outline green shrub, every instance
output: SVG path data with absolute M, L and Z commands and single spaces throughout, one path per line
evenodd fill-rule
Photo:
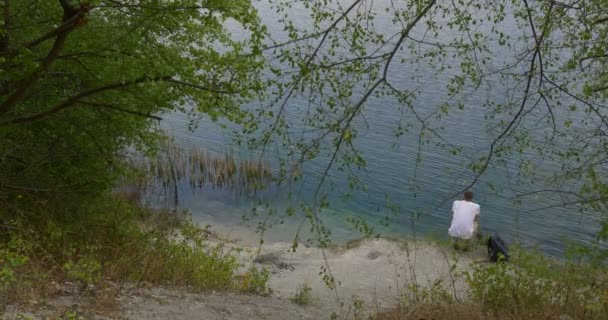
M 86 318 L 75 311 L 66 311 L 63 315 L 63 316 L 58 319 L 62 320 L 86 320 Z
M 22 253 L 29 247 L 20 239 L 15 239 L 13 238 L 5 245 L 0 244 L 0 288 L 5 288 L 14 284 L 17 280 L 17 271 L 28 262 L 28 257 Z
M 75 281 L 84 286 L 92 284 L 98 283 L 101 278 L 102 267 L 100 263 L 91 257 L 84 256 L 75 261 L 70 260 L 63 264 L 62 270 L 66 273 L 67 279 Z
M 270 277 L 270 272 L 268 268 L 263 268 L 251 267 L 249 270 L 239 277 L 239 282 L 236 287 L 241 291 L 264 296 L 268 296 L 272 294 L 272 289 L 267 286 L 267 283 Z
M 77 213 L 72 212 L 60 217 L 54 214 L 28 215 L 11 222 L 9 232 L 0 232 L 0 294 L 22 286 L 21 292 L 32 292 L 32 286 L 39 286 L 49 279 L 57 281 L 69 280 L 85 286 L 107 279 L 114 281 L 146 282 L 159 285 L 171 285 L 186 286 L 193 290 L 240 290 L 256 294 L 266 295 L 271 294 L 267 284 L 270 274 L 268 270 L 253 268 L 239 275 L 240 266 L 233 249 L 207 241 L 211 232 L 188 221 L 184 215 L 147 210 L 127 202 L 108 197 L 91 202 Z M 6 294 L 14 298 L 18 299 L 15 294 Z M 166 226 L 171 219 L 171 227 Z M 0 220 L 3 214 L 0 210 Z
M 224 252 L 223 247 L 219 245 L 209 248 L 186 242 L 175 242 L 168 238 L 154 238 L 147 255 L 131 272 L 131 277 L 137 277 L 133 280 L 144 280 L 157 283 L 167 283 L 175 285 L 187 285 L 199 290 L 214 289 L 228 289 L 232 288 L 235 276 L 239 266 L 235 257 Z
M 514 319 L 538 319 L 557 318 L 563 315 L 567 315 L 576 319 L 600 319 L 608 310 L 608 284 L 601 271 L 584 264 L 578 264 L 571 262 L 557 263 L 536 252 L 528 252 L 521 250 L 516 250 L 509 263 L 499 263 L 487 265 L 477 265 L 472 272 L 465 275 L 469 284 L 473 301 L 480 304 L 487 313 L 493 315 L 499 314 Z
M 290 300 L 295 304 L 303 306 L 312 303 L 313 299 L 312 293 L 312 289 L 308 284 L 303 284 L 299 286 L 294 295 Z

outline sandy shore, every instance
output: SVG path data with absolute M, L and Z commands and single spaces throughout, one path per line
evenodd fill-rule
M 425 288 L 440 284 L 462 299 L 465 295 L 466 287 L 462 279 L 458 279 L 457 274 L 471 269 L 472 265 L 485 260 L 483 253 L 479 251 L 459 255 L 452 249 L 431 241 L 398 239 L 369 238 L 352 241 L 346 244 L 322 250 L 316 247 L 311 247 L 300 243 L 294 253 L 292 249 L 293 244 L 288 242 L 266 242 L 260 247 L 260 235 L 242 226 L 225 226 L 214 224 L 211 229 L 231 240 L 233 246 L 246 249 L 239 253 L 245 267 L 255 266 L 269 268 L 272 274 L 269 283 L 275 297 L 288 300 L 304 285 L 310 287 L 314 305 L 317 310 L 325 310 L 328 315 L 337 309 L 351 308 L 355 301 L 362 302 L 366 309 L 381 309 L 394 307 L 398 302 L 399 297 L 410 292 L 413 285 Z M 328 286 L 325 276 L 335 279 Z M 455 270 L 450 268 L 456 264 Z
M 320 248 L 299 246 L 294 254 L 289 243 L 281 242 L 263 245 L 259 256 L 255 247 L 246 247 L 240 257 L 246 263 L 268 268 L 273 272 L 268 285 L 274 290 L 270 297 L 264 297 L 226 293 L 192 294 L 156 288 L 146 297 L 137 297 L 127 300 L 126 315 L 129 319 L 232 319 L 239 320 L 262 319 L 282 320 L 287 319 L 329 319 L 332 313 L 338 314 L 338 319 L 354 319 L 355 303 L 360 305 L 364 313 L 371 313 L 396 306 L 400 296 L 408 292 L 412 284 L 416 283 L 422 287 L 428 288 L 440 281 L 449 290 L 453 290 L 449 267 L 457 263 L 455 273 L 469 269 L 474 260 L 472 256 L 460 256 L 456 262 L 451 251 L 443 249 L 435 243 L 418 241 L 406 243 L 380 239 L 365 239 L 343 247 L 332 248 L 325 251 L 325 259 Z M 298 288 L 305 284 L 311 288 L 312 302 L 304 307 L 291 301 Z M 336 288 L 330 289 L 323 279 L 322 270 L 328 266 L 335 280 Z M 464 297 L 465 283 L 457 279 L 454 284 L 457 296 Z
M 259 265 L 269 267 L 273 274 L 269 284 L 277 296 L 291 298 L 301 285 L 309 285 L 319 307 L 330 307 L 350 305 L 356 300 L 363 301 L 366 306 L 376 308 L 389 308 L 395 306 L 400 296 L 408 292 L 412 285 L 416 285 L 427 288 L 439 282 L 455 291 L 457 295 L 463 296 L 464 283 L 458 280 L 452 281 L 455 274 L 470 269 L 474 258 L 470 256 L 460 256 L 457 262 L 452 251 L 430 242 L 398 242 L 382 239 L 364 239 L 348 247 L 341 247 L 325 250 L 324 254 L 321 249 L 301 246 L 293 253 L 290 243 L 276 243 L 263 246 L 259 257 L 255 260 Z M 324 280 L 325 275 L 334 278 L 335 289 Z M 450 271 L 451 266 L 455 264 L 457 269 Z
M 291 243 L 283 242 L 267 243 L 259 247 L 259 235 L 244 228 L 236 227 L 215 226 L 210 229 L 229 240 L 225 247 L 241 248 L 239 255 L 245 269 L 251 266 L 266 267 L 271 271 L 269 285 L 273 292 L 270 297 L 263 297 L 230 293 L 212 293 L 196 294 L 183 290 L 154 287 L 139 288 L 117 295 L 114 299 L 116 312 L 115 316 L 94 317 L 100 319 L 118 318 L 135 319 L 234 319 L 239 320 L 262 319 L 326 319 L 334 312 L 339 315 L 352 314 L 355 303 L 368 312 L 394 307 L 402 295 L 411 293 L 411 287 L 415 285 L 425 288 L 440 284 L 460 297 L 464 297 L 465 283 L 460 279 L 453 279 L 454 274 L 470 269 L 472 264 L 483 259 L 483 255 L 473 253 L 456 257 L 455 252 L 434 242 L 378 239 L 364 239 L 324 250 L 300 244 L 294 253 Z M 57 310 L 79 304 L 79 299 L 87 299 L 69 295 L 50 299 L 46 302 L 47 310 Z M 307 306 L 300 306 L 291 301 L 298 288 L 305 285 L 310 287 L 312 300 Z M 9 310 L 2 319 L 13 319 L 18 309 Z

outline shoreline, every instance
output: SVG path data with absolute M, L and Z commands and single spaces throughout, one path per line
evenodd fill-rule
M 478 250 L 463 254 L 430 239 L 414 239 L 390 237 L 384 238 L 366 237 L 352 240 L 323 249 L 300 243 L 294 253 L 292 249 L 293 243 L 284 241 L 265 242 L 260 245 L 259 235 L 243 226 L 229 226 L 218 224 L 206 224 L 202 221 L 194 221 L 201 226 L 210 225 L 209 230 L 230 240 L 228 246 L 232 249 L 238 249 L 238 259 L 245 265 L 245 269 L 249 267 L 268 268 L 271 274 L 268 285 L 273 291 L 273 296 L 283 299 L 292 299 L 298 290 L 305 286 L 310 289 L 313 306 L 327 311 L 346 306 L 352 306 L 356 302 L 377 310 L 394 308 L 398 303 L 399 297 L 409 293 L 413 287 L 426 288 L 439 284 L 447 286 L 458 297 L 465 297 L 466 285 L 462 279 L 454 280 L 456 273 L 471 270 L 471 265 L 484 259 L 483 253 Z
M 455 312 L 471 315 L 467 310 L 474 310 L 476 315 L 483 315 L 483 301 L 471 300 L 473 291 L 463 274 L 478 268 L 478 264 L 487 262 L 484 247 L 476 246 L 467 253 L 456 252 L 451 247 L 431 238 L 420 238 L 370 237 L 357 239 L 323 249 L 301 244 L 293 251 L 291 242 L 279 241 L 259 244 L 259 235 L 244 226 L 230 226 L 198 220 L 196 225 L 203 228 L 207 238 L 200 250 L 207 251 L 219 248 L 221 253 L 232 255 L 240 266 L 237 277 L 246 277 L 253 267 L 267 269 L 270 276 L 265 286 L 272 290 L 269 295 L 230 290 L 195 290 L 187 284 L 179 286 L 145 282 L 107 282 L 100 286 L 94 286 L 84 295 L 82 288 L 71 282 L 52 283 L 54 293 L 35 301 L 28 301 L 5 306 L 3 319 L 14 319 L 19 313 L 36 320 L 66 315 L 70 312 L 92 319 L 124 318 L 137 320 L 152 319 L 191 319 L 195 318 L 247 320 L 254 319 L 280 320 L 341 319 L 365 319 L 369 315 L 394 315 L 394 320 L 413 311 L 423 314 L 448 316 Z M 305 287 L 306 299 L 298 300 Z M 179 234 L 173 235 L 175 241 L 183 240 Z M 523 290 L 537 290 L 526 286 Z
M 337 319 L 348 319 L 354 315 L 377 314 L 393 310 L 412 297 L 414 291 L 429 292 L 439 285 L 449 294 L 462 298 L 466 296 L 467 285 L 462 277 L 454 277 L 456 273 L 470 270 L 475 260 L 475 252 L 461 255 L 430 240 L 418 240 L 375 238 L 361 238 L 325 249 L 300 244 L 294 253 L 290 242 L 264 243 L 261 247 L 244 245 L 248 238 L 243 234 L 244 229 L 238 228 L 240 233 L 222 233 L 222 230 L 238 230 L 234 226 L 212 225 L 208 227 L 199 221 L 198 225 L 207 230 L 211 236 L 207 241 L 210 247 L 220 245 L 242 264 L 241 271 L 245 273 L 252 267 L 269 269 L 270 275 L 267 285 L 272 291 L 269 297 L 229 291 L 193 291 L 186 287 L 155 285 L 148 283 L 108 283 L 96 289 L 92 295 L 83 295 L 74 283 L 54 283 L 56 292 L 40 301 L 30 301 L 22 305 L 18 304 L 6 306 L 4 319 L 12 319 L 20 313 L 35 320 L 77 309 L 79 314 L 92 314 L 91 319 L 125 318 L 137 320 L 152 319 L 190 319 L 195 318 L 248 320 L 254 318 L 274 320 L 292 319 L 296 320 L 325 319 L 338 315 Z M 309 296 L 306 303 L 296 303 L 296 294 L 305 287 L 309 289 Z M 248 235 L 256 234 L 250 230 Z
M 189 212 L 187 217 L 194 223 L 202 228 L 209 227 L 217 233 L 225 238 L 229 238 L 233 243 L 249 247 L 259 246 L 261 239 L 263 244 L 289 243 L 293 243 L 296 225 L 302 221 L 294 221 L 293 225 L 286 223 L 267 226 L 262 238 L 261 233 L 256 231 L 254 226 L 248 225 L 241 220 L 236 219 L 233 221 L 223 221 L 213 216 L 201 215 L 195 215 Z M 445 231 L 446 235 L 443 239 L 440 233 L 435 232 L 429 233 L 398 233 L 394 232 L 369 235 L 365 235 L 359 232 L 352 231 L 342 228 L 340 236 L 337 236 L 334 231 L 330 238 L 331 242 L 327 248 L 349 247 L 362 240 L 376 238 L 384 239 L 388 241 L 401 243 L 416 242 L 433 242 L 439 245 L 444 245 L 448 243 L 449 239 L 446 226 Z M 307 241 L 313 237 L 307 227 L 302 228 L 298 243 L 306 247 L 315 247 Z M 328 225 L 332 231 L 335 226 Z

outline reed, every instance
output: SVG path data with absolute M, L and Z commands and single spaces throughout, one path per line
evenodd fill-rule
M 226 153 L 222 155 L 213 154 L 202 148 L 198 147 L 185 148 L 177 144 L 171 139 L 167 138 L 159 143 L 159 151 L 155 157 L 133 156 L 131 162 L 134 166 L 143 170 L 144 174 L 132 188 L 145 192 L 151 189 L 159 188 L 166 193 L 172 193 L 175 197 L 175 205 L 178 201 L 177 197 L 178 187 L 186 182 L 192 190 L 209 187 L 216 189 L 228 189 L 240 195 L 247 192 L 254 192 L 263 188 L 272 180 L 272 172 L 268 162 L 258 159 L 250 159 L 240 160 L 230 153 Z

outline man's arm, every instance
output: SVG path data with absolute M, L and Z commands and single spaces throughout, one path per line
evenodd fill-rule
M 450 226 L 453 225 L 454 216 L 456 204 L 456 201 L 453 201 L 451 213 L 451 217 Z
M 476 213 L 474 219 L 474 235 L 475 235 L 480 238 L 481 234 L 479 231 L 479 222 L 480 212 L 480 208 L 478 207 L 476 211 Z

